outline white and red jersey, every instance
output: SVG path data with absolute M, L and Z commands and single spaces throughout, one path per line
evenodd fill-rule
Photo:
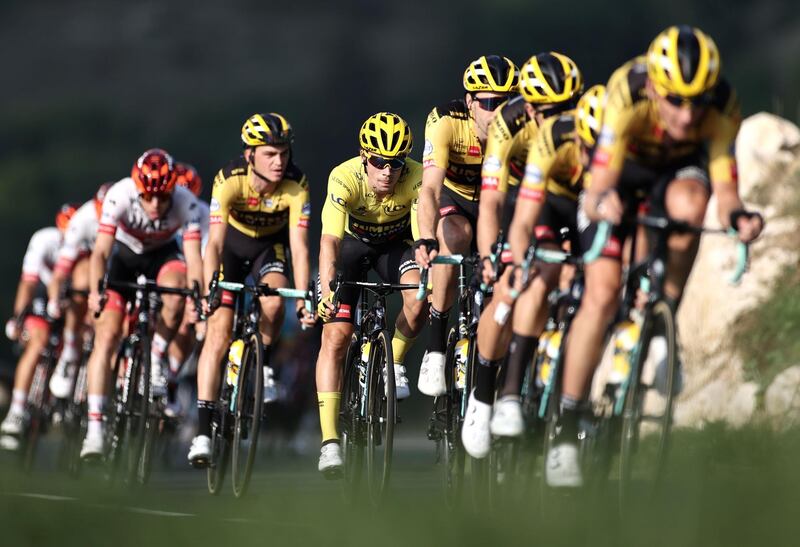
M 59 229 L 55 227 L 46 227 L 35 232 L 31 238 L 23 260 L 22 273 L 22 280 L 36 282 L 40 281 L 46 285 L 49 284 L 56 263 L 58 252 L 62 242 L 62 235 Z
M 92 199 L 84 204 L 78 209 L 70 220 L 64 234 L 63 241 L 58 253 L 56 268 L 60 273 L 69 274 L 75 263 L 80 257 L 90 253 L 93 247 L 99 224 L 94 200 Z
M 98 233 L 114 234 L 117 241 L 123 244 L 136 254 L 143 254 L 157 249 L 174 240 L 180 230 L 184 240 L 200 239 L 201 211 L 198 200 L 188 189 L 181 187 L 174 188 L 170 207 L 161 219 L 151 220 L 140 204 L 139 192 L 132 178 L 125 178 L 113 185 L 108 191 L 104 200 Z

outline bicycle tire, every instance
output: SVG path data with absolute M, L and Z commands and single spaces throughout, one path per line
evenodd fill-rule
M 547 511 L 550 505 L 549 500 L 553 489 L 547 485 L 547 458 L 549 451 L 554 447 L 553 443 L 557 434 L 557 428 L 560 415 L 560 399 L 562 391 L 563 367 L 569 328 L 570 324 L 566 324 L 563 330 L 557 358 L 551 365 L 550 378 L 549 377 L 550 390 L 545 389 L 542 395 L 544 408 L 543 420 L 544 424 L 544 433 L 543 437 L 541 475 L 539 491 L 540 495 L 540 505 L 543 515 L 547 518 Z
M 619 466 L 620 507 L 623 512 L 637 501 L 636 489 L 642 490 L 646 500 L 658 487 L 669 447 L 669 443 L 674 397 L 674 385 L 677 372 L 677 351 L 675 318 L 674 313 L 668 304 L 662 300 L 655 303 L 642 324 L 641 336 L 635 352 L 630 374 L 631 378 L 626 391 L 622 417 Z M 663 396 L 663 414 L 652 418 L 644 415 L 645 398 L 653 387 L 645 386 L 641 381 L 643 371 L 652 340 L 663 331 L 666 342 L 665 371 L 665 392 Z M 651 441 L 654 452 L 640 452 L 641 429 L 645 422 L 657 428 Z
M 350 504 L 354 503 L 358 496 L 364 469 L 364 443 L 363 424 L 360 418 L 360 414 L 362 395 L 359 382 L 359 365 L 361 361 L 361 354 L 360 341 L 357 335 L 353 333 L 347 354 L 342 382 L 342 388 L 339 419 L 339 429 L 341 433 L 341 442 L 343 461 L 342 495 L 345 501 Z
M 383 502 L 390 483 L 393 451 L 393 440 L 396 412 L 396 396 L 391 339 L 387 330 L 383 330 L 372 339 L 367 370 L 367 473 L 370 499 L 373 505 L 378 506 Z
M 211 456 L 207 469 L 207 487 L 210 494 L 218 495 L 221 491 L 226 473 L 230 454 L 229 425 L 232 418 L 229 407 L 231 392 L 230 388 L 223 379 L 216 410 L 211 422 Z
M 87 388 L 87 376 L 86 355 L 79 366 L 77 371 L 72 393 L 69 399 L 65 415 L 64 430 L 65 453 L 64 458 L 67 474 L 71 477 L 76 478 L 80 476 L 82 467 L 80 453 L 82 440 L 88 427 L 88 420 L 86 404 Z
M 150 406 L 150 366 L 151 366 L 149 337 L 143 337 L 137 342 L 138 350 L 132 362 L 131 385 L 132 389 L 129 390 L 130 414 L 127 421 L 126 434 L 128 438 L 127 447 L 127 459 L 126 478 L 128 485 L 138 481 L 139 469 L 144 447 L 146 427 Z
M 51 367 L 51 357 L 43 356 L 38 361 L 35 368 L 28 399 L 29 417 L 28 427 L 25 435 L 24 448 L 21 454 L 21 465 L 24 473 L 30 473 L 34 466 L 40 437 L 45 427 L 44 423 L 47 418 L 47 413 L 45 407 L 46 401 L 49 391 L 47 387 L 48 379 L 48 371 Z
M 458 390 L 456 386 L 457 363 L 455 357 L 455 350 L 458 339 L 458 333 L 456 328 L 451 328 L 448 334 L 445 355 L 445 372 L 446 394 L 435 399 L 434 406 L 434 413 L 437 419 L 443 415 L 443 426 L 440 437 L 437 441 L 442 469 L 442 482 L 445 505 L 451 509 L 456 508 L 460 500 L 462 492 L 464 479 L 464 451 L 460 443 L 459 412 L 463 391 Z
M 249 483 L 257 451 L 263 407 L 263 385 L 264 349 L 259 333 L 254 333 L 249 336 L 243 352 L 242 360 L 237 380 L 236 403 L 234 413 L 234 429 L 232 453 L 232 484 L 235 497 L 240 498 L 245 494 Z
M 108 422 L 109 426 L 106 430 L 106 459 L 108 463 L 107 479 L 112 482 L 116 480 L 122 460 L 128 412 L 128 399 L 127 392 L 130 387 L 130 372 L 127 364 L 133 359 L 134 346 L 130 345 L 130 340 L 125 338 L 118 349 L 110 382 L 113 395 L 112 403 L 109 410 Z

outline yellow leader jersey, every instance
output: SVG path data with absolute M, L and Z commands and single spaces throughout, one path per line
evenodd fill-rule
M 361 157 L 357 156 L 335 167 L 330 174 L 328 184 L 328 193 L 322 213 L 322 234 L 342 238 L 345 232 L 364 243 L 373 244 L 381 244 L 391 241 L 407 239 L 410 231 L 417 240 L 416 216 L 418 195 L 422 180 L 422 164 L 408 158 L 392 194 L 379 199 L 368 183 L 365 168 Z
M 727 81 L 721 79 L 711 92 L 711 100 L 703 117 L 685 140 L 677 142 L 668 136 L 659 117 L 656 103 L 648 98 L 646 91 L 647 74 L 645 57 L 641 56 L 630 61 L 615 71 L 608 83 L 608 97 L 602 126 L 593 160 L 593 165 L 607 166 L 617 171 L 621 170 L 625 159 L 653 168 L 666 167 L 681 160 L 698 154 L 708 158 L 711 181 L 724 183 L 737 181 L 737 175 L 734 146 L 741 120 L 738 100 L 734 91 Z
M 308 228 L 310 215 L 310 202 L 306 177 L 293 163 L 288 166 L 283 179 L 271 194 L 258 194 L 249 183 L 250 166 L 243 156 L 218 172 L 214 180 L 210 205 L 210 224 L 226 223 L 246 235 L 255 238 L 273 235 L 291 226 Z

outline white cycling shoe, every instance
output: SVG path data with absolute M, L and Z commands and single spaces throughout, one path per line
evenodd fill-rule
M 0 434 L 14 436 L 18 436 L 22 435 L 25 425 L 26 417 L 24 412 L 14 412 L 10 410 L 0 426 Z
M 76 368 L 74 362 L 70 361 L 69 362 L 62 358 L 57 364 L 54 370 L 49 383 L 49 388 L 53 396 L 59 399 L 66 399 L 71 395 L 74 381 L 74 372 Z
M 0 436 L 0 449 L 8 451 L 17 451 L 21 444 L 19 437 L 11 435 L 7 435 L 3 434 L 5 435 Z
M 410 395 L 410 389 L 405 367 L 402 364 L 394 363 L 394 370 L 396 399 L 401 400 L 408 398 Z M 386 371 L 384 369 L 384 382 L 385 394 L 386 390 L 385 375 Z
M 524 428 L 524 420 L 522 414 L 521 403 L 518 397 L 514 396 L 500 398 L 495 403 L 490 424 L 490 431 L 492 435 L 506 437 L 516 437 L 522 435 Z
M 564 443 L 553 446 L 548 452 L 546 459 L 546 467 L 545 472 L 547 485 L 554 488 L 564 487 L 565 488 L 575 488 L 583 486 L 583 478 L 579 458 L 579 449 L 576 444 L 568 443 Z
M 102 458 L 104 453 L 104 436 L 101 428 L 100 432 L 88 432 L 83 442 L 80 455 L 81 459 L 91 459 Z
M 196 468 L 204 468 L 208 466 L 211 456 L 211 441 L 210 437 L 203 435 L 198 435 L 193 438 L 188 456 L 188 460 L 191 465 Z
M 418 389 L 422 394 L 434 397 L 446 394 L 445 371 L 445 357 L 443 353 L 437 352 L 426 352 L 422 361 L 418 382 Z
M 340 444 L 332 442 L 322 446 L 318 464 L 318 470 L 323 473 L 326 479 L 337 479 L 341 477 L 343 467 L 343 463 Z
M 491 442 L 490 425 L 490 421 L 492 410 L 492 405 L 475 400 L 474 391 L 470 394 L 461 436 L 463 445 L 468 454 L 472 457 L 478 459 L 485 458 L 489 453 Z

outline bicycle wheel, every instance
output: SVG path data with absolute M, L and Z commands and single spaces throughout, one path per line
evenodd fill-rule
M 546 512 L 549 508 L 551 500 L 549 498 L 552 494 L 552 490 L 547 483 L 547 457 L 554 444 L 557 435 L 560 415 L 560 400 L 562 389 L 563 365 L 567 336 L 568 325 L 562 333 L 558 354 L 556 358 L 551 358 L 549 376 L 543 391 L 538 413 L 542 417 L 544 428 L 543 447 L 540 486 L 540 497 L 541 509 L 547 518 Z
M 129 339 L 125 339 L 118 350 L 111 379 L 113 398 L 110 406 L 108 420 L 109 427 L 106 428 L 106 444 L 107 450 L 106 459 L 108 463 L 108 479 L 113 482 L 117 477 L 123 459 L 125 436 L 132 397 L 128 396 L 131 382 L 130 367 L 137 346 L 132 345 Z
M 665 301 L 658 301 L 646 316 L 642 326 L 641 336 L 636 348 L 626 389 L 622 418 L 620 454 L 620 503 L 623 511 L 639 500 L 647 500 L 658 486 L 668 452 L 677 368 L 677 350 L 674 312 Z
M 211 431 L 211 455 L 207 470 L 207 486 L 210 494 L 217 495 L 221 490 L 226 472 L 230 453 L 230 437 L 229 432 L 233 418 L 229 404 L 232 389 L 223 381 L 220 397 L 212 420 Z
M 88 420 L 86 404 L 87 384 L 87 373 L 86 360 L 84 359 L 78 369 L 71 397 L 68 400 L 64 423 L 64 462 L 67 473 L 74 478 L 80 477 L 81 467 L 80 453 L 82 440 L 88 427 Z
M 362 392 L 359 380 L 359 366 L 361 362 L 360 340 L 354 333 L 346 357 L 343 377 L 339 419 L 339 427 L 341 434 L 341 444 L 344 467 L 343 471 L 342 492 L 344 498 L 347 503 L 352 503 L 357 499 L 363 473 L 364 461 L 364 441 L 363 424 L 360 416 L 362 396 Z
M 35 369 L 28 400 L 28 404 L 30 413 L 27 433 L 25 438 L 24 449 L 22 453 L 22 468 L 25 473 L 29 473 L 34 466 L 39 440 L 45 426 L 44 422 L 47 420 L 46 401 L 49 392 L 47 388 L 48 376 L 48 370 L 50 366 L 50 358 L 45 357 L 39 360 Z
M 264 364 L 263 360 L 264 348 L 259 333 L 252 333 L 248 339 L 244 349 L 235 392 L 235 397 L 232 474 L 234 495 L 238 498 L 245 494 L 251 475 L 258 444 L 263 404 L 263 387 L 264 381 L 263 370 Z
M 455 328 L 451 328 L 447 338 L 447 343 L 445 355 L 445 378 L 447 389 L 446 394 L 435 399 L 434 406 L 435 419 L 441 431 L 437 439 L 437 449 L 442 469 L 443 492 L 446 506 L 452 509 L 458 505 L 463 487 L 464 475 L 464 451 L 460 443 L 460 427 L 459 412 L 464 392 L 456 388 L 457 363 L 455 357 L 455 351 L 458 338 L 458 334 Z
M 390 483 L 393 446 L 393 439 L 396 411 L 396 397 L 391 338 L 387 331 L 383 330 L 372 340 L 367 371 L 367 470 L 370 498 L 374 505 L 379 505 L 383 500 Z
M 125 431 L 127 452 L 126 469 L 126 481 L 131 484 L 138 480 L 139 469 L 145 441 L 146 425 L 149 414 L 151 393 L 150 388 L 150 349 L 149 338 L 145 337 L 136 344 L 137 348 L 130 366 L 130 386 L 128 394 L 128 414 Z
M 161 401 L 151 400 L 148 406 L 148 412 L 146 416 L 144 425 L 145 429 L 139 462 L 136 479 L 139 484 L 143 485 L 148 482 L 152 471 L 154 454 L 156 454 L 162 428 L 162 420 L 163 404 Z

